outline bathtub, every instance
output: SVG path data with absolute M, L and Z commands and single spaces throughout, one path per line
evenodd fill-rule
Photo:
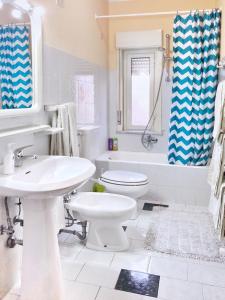
M 107 170 L 124 170 L 140 172 L 148 176 L 150 183 L 148 193 L 143 197 L 145 199 L 164 204 L 172 205 L 172 204 L 189 206 L 203 206 L 207 207 L 209 203 L 210 193 L 210 188 L 207 182 L 208 166 L 192 166 L 172 165 L 168 164 L 167 158 L 167 154 L 155 153 L 129 152 L 118 151 L 107 152 L 99 156 L 96 160 L 97 176 L 98 176 Z

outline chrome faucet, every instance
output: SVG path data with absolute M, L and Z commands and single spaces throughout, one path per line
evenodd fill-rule
M 152 144 L 156 144 L 158 141 L 158 139 L 151 134 L 146 133 L 142 135 L 142 142 L 143 146 L 147 149 L 149 149 Z
M 147 140 L 149 144 L 154 144 L 158 142 L 158 139 L 152 135 L 150 134 L 148 135 L 147 136 Z
M 32 145 L 27 145 L 22 147 L 21 147 L 14 150 L 15 163 L 15 167 L 19 167 L 23 165 L 23 161 L 26 159 L 31 158 L 36 159 L 39 157 L 36 155 L 25 155 L 23 154 L 23 150 L 27 148 L 34 146 Z

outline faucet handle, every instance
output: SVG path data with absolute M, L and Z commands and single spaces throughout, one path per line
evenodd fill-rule
M 25 149 L 33 146 L 31 143 L 30 145 L 26 145 L 15 149 L 14 152 L 14 154 L 17 154 L 21 152 Z

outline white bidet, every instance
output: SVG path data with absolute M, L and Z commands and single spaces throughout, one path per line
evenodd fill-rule
M 128 249 L 129 243 L 127 236 L 122 227 L 123 222 L 131 218 L 136 209 L 136 201 L 133 199 L 125 196 L 106 193 L 96 193 L 88 192 L 86 193 L 80 193 L 72 198 L 71 202 L 67 204 L 67 208 L 77 213 L 81 220 L 85 220 L 89 222 L 89 229 L 86 246 L 91 249 L 109 251 L 122 251 Z

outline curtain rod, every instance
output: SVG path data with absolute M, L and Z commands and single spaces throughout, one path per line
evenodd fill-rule
M 0 27 L 11 26 L 18 26 L 25 25 L 23 26 L 27 25 L 25 26 L 31 26 L 31 23 L 25 22 L 21 23 L 23 22 L 19 23 L 14 23 L 4 24 L 0 24 Z
M 96 13 L 95 17 L 96 21 L 98 19 L 104 19 L 121 18 L 137 17 L 154 16 L 171 15 L 175 15 L 179 13 L 180 14 L 187 14 L 193 11 L 204 12 L 210 12 L 214 9 L 200 9 L 202 10 L 194 9 L 196 10 L 191 10 L 181 11 L 177 10 L 177 11 L 157 12 L 139 13 L 126 14 L 110 15 L 97 15 Z M 217 8 L 213 10 L 221 10 Z

